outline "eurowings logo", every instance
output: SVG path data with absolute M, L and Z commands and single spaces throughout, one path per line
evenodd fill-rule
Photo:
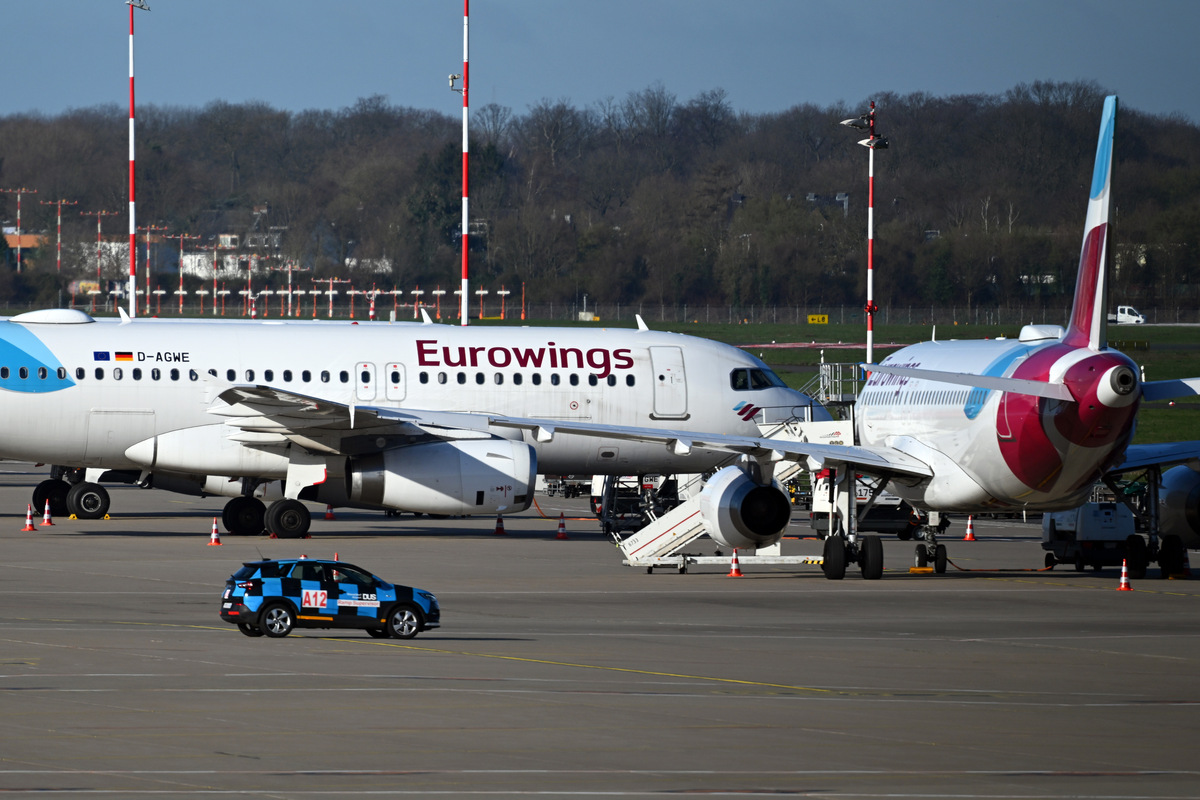
M 732 409 L 745 421 L 750 421 L 762 408 L 748 402 L 741 402 Z

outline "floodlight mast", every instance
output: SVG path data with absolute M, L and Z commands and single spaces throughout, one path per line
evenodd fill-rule
M 129 120 L 129 247 L 130 251 L 129 272 L 129 317 L 136 316 L 137 303 L 136 282 L 136 237 L 137 231 L 135 207 L 135 131 L 134 74 L 134 9 L 149 10 L 144 0 L 126 0 L 129 10 L 129 105 L 130 109 Z M 147 295 L 147 308 L 149 304 L 149 296 Z
M 0 189 L 0 192 L 5 193 L 16 194 L 17 198 L 17 273 L 20 274 L 22 267 L 22 239 L 21 216 L 21 197 L 25 194 L 36 194 L 38 190 L 21 187 L 17 189 Z
M 886 149 L 889 141 L 875 132 L 875 102 L 871 100 L 869 112 L 857 118 L 843 120 L 840 124 L 860 130 L 865 130 L 869 132 L 868 138 L 858 142 L 869 149 L 868 223 L 866 301 L 865 311 L 867 316 L 866 363 L 873 364 L 873 344 L 874 336 L 873 323 L 874 315 L 878 308 L 873 299 L 873 255 L 874 233 L 873 219 L 874 201 L 874 157 L 876 149 Z
M 79 201 L 72 201 L 61 199 L 57 201 L 39 201 L 44 205 L 53 205 L 57 206 L 57 227 L 56 266 L 57 272 L 61 273 L 61 239 L 62 205 L 77 205 Z
M 463 25 L 463 67 L 461 75 L 452 73 L 449 77 L 450 89 L 461 93 L 463 100 L 462 146 L 462 221 L 461 236 L 462 256 L 460 310 L 461 326 L 468 326 L 468 236 L 469 224 L 468 201 L 468 97 L 469 75 L 468 60 L 469 0 L 464 0 Z M 461 89 L 456 89 L 454 83 L 461 78 L 462 82 Z

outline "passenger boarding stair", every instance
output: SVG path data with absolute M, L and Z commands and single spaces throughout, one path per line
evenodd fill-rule
M 683 550 L 708 533 L 700 511 L 701 475 L 679 484 L 679 496 L 688 498 L 673 509 L 618 543 L 627 566 L 646 567 L 649 572 L 656 568 L 673 568 L 685 573 L 688 564 L 728 564 L 729 554 L 704 556 L 683 554 Z M 798 441 L 806 441 L 835 427 L 845 428 L 845 421 L 823 422 L 793 421 L 760 425 L 761 435 L 765 438 Z M 821 556 L 783 556 L 781 542 L 755 551 L 738 551 L 740 563 L 821 564 Z M 780 462 L 775 471 L 775 479 L 782 485 L 804 468 L 800 462 Z

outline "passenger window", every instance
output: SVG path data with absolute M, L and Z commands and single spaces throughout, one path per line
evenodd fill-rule
M 571 374 L 568 379 L 571 386 L 577 386 L 579 383 L 579 377 L 575 374 Z
M 152 379 L 156 381 L 160 379 L 161 373 L 158 368 L 152 368 L 151 375 Z
M 214 369 L 208 369 L 208 374 L 213 377 L 217 377 L 217 371 Z
M 504 381 L 503 374 L 501 373 L 494 373 L 494 382 L 498 385 L 502 385 Z
M 320 378 L 321 382 L 325 383 L 329 383 L 331 379 L 331 375 L 329 371 L 322 371 L 320 374 Z
M 390 381 L 392 385 L 397 385 L 400 381 L 400 374 L 398 370 L 392 370 L 390 373 Z M 421 373 L 423 378 L 422 382 L 425 382 L 425 374 Z
M 291 370 L 284 370 L 282 374 L 283 380 L 285 382 L 291 382 L 293 375 Z
M 521 385 L 523 381 L 523 375 L 520 373 L 515 373 L 512 378 L 512 382 L 516 385 Z
M 274 382 L 274 373 L 272 369 L 268 369 L 263 372 L 265 382 Z
M 607 378 L 607 384 L 611 387 L 615 387 L 617 382 L 615 375 L 610 374 Z
M 438 384 L 446 384 L 448 380 L 448 375 L 444 372 L 438 372 Z
M 588 384 L 593 387 L 598 385 L 598 377 L 594 374 L 590 374 L 588 377 Z
M 531 380 L 534 385 L 540 385 L 542 381 L 542 377 L 541 377 L 540 373 L 532 373 Z
M 248 368 L 245 372 L 245 377 L 246 381 L 251 382 L 255 381 L 255 375 L 254 370 Z
M 189 379 L 192 381 L 197 381 L 199 378 L 199 374 L 193 369 L 189 369 Z
M 343 370 L 339 372 L 339 379 L 342 384 L 349 383 L 350 378 L 349 371 Z
M 464 372 L 457 372 L 457 381 L 460 385 L 466 383 L 466 376 Z
M 104 377 L 104 368 L 97 367 L 94 372 L 96 380 L 102 380 Z M 25 378 L 26 376 L 26 372 L 25 368 L 21 368 L 21 373 L 20 377 Z
M 75 371 L 76 380 L 83 380 L 86 375 L 86 370 L 79 366 Z M 0 378 L 8 378 L 8 368 L 6 367 L 0 369 Z
M 178 368 L 172 368 L 170 372 L 170 378 L 174 381 L 178 381 L 180 377 L 180 372 Z
M 360 382 L 365 385 L 371 383 L 371 372 L 367 370 L 363 370 L 360 374 Z
M 481 386 L 485 381 L 485 375 L 481 372 L 477 372 L 475 376 L 475 382 Z
M 419 382 L 422 384 L 427 384 L 429 380 L 429 376 L 427 372 L 420 372 L 419 375 Z
M 131 371 L 132 378 L 135 380 L 142 380 L 142 370 L 139 368 L 133 368 Z
M 228 369 L 226 373 L 226 377 L 229 382 L 234 382 L 236 379 L 236 372 L 232 369 Z
M 626 376 L 626 385 L 630 387 L 635 386 L 635 377 L 632 373 Z
M 67 375 L 67 370 L 63 367 L 59 367 L 56 372 L 57 376 L 60 380 L 66 379 Z
M 560 385 L 560 375 L 556 373 L 552 373 L 550 377 L 550 383 L 553 385 Z
M 123 369 L 118 367 L 113 369 L 113 380 L 121 380 L 123 377 Z
M 43 367 L 38 367 L 38 375 L 39 379 L 45 380 L 48 376 L 48 372 L 47 368 Z
M 301 378 L 302 382 L 306 383 L 311 382 L 311 371 L 307 370 L 303 370 L 301 374 Z

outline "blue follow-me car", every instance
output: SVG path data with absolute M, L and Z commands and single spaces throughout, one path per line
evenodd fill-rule
M 440 609 L 436 597 L 432 593 L 416 588 L 391 584 L 356 566 L 338 561 L 302 558 L 287 560 L 265 560 L 247 563 L 227 580 L 222 599 L 221 618 L 235 625 L 247 636 L 285 637 L 296 627 L 364 629 L 373 637 L 413 638 L 420 631 L 440 627 Z

